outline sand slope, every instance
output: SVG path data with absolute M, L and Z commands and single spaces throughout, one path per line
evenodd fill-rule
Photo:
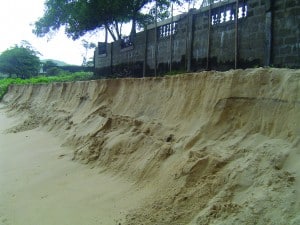
M 74 149 L 73 158 L 97 167 L 103 167 L 112 172 L 130 180 L 142 190 L 150 190 L 155 192 L 144 201 L 144 205 L 131 210 L 127 217 L 127 224 L 275 224 L 300 224 L 300 171 L 300 70 L 258 68 L 245 70 L 234 70 L 226 72 L 208 72 L 163 78 L 123 79 L 41 85 L 11 86 L 8 93 L 3 100 L 10 110 L 10 114 L 26 113 L 26 120 L 8 131 L 15 132 L 30 130 L 40 126 L 45 127 L 54 134 L 64 138 L 65 145 Z
M 129 181 L 113 175 L 107 172 L 103 172 L 99 174 L 99 170 L 92 170 L 84 165 L 71 161 L 73 155 L 71 149 L 65 147 L 61 147 L 62 140 L 54 137 L 41 129 L 30 130 L 23 132 L 6 134 L 5 130 L 10 127 L 16 124 L 17 120 L 5 117 L 3 113 L 3 109 L 0 109 L 0 186 L 0 225 L 51 225 L 55 224 L 64 225 L 80 225 L 84 224 L 95 225 L 114 225 L 124 220 L 128 210 L 138 207 L 144 197 L 149 194 L 145 191 L 138 191 L 134 184 Z

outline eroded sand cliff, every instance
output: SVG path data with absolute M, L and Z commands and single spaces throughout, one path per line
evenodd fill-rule
M 148 225 L 153 224 L 165 225 L 196 224 L 262 224 L 300 224 L 300 70 L 258 68 L 245 70 L 234 70 L 226 72 L 207 72 L 160 78 L 122 79 L 40 85 L 11 86 L 3 101 L 7 106 L 11 115 L 23 114 L 24 121 L 15 127 L 10 128 L 9 132 L 21 132 L 42 126 L 55 135 L 62 137 L 65 141 L 64 145 L 71 147 L 74 151 L 73 159 L 89 164 L 96 169 L 100 167 L 131 180 L 140 190 L 147 189 L 151 195 L 144 200 L 143 206 L 131 210 L 122 224 Z

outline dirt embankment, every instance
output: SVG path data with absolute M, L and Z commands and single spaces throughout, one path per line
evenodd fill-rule
M 259 69 L 235 70 L 224 72 L 208 72 L 163 78 L 123 79 L 41 85 L 11 86 L 3 100 L 13 113 L 26 113 L 27 117 L 24 122 L 9 131 L 14 132 L 23 131 L 43 126 L 55 134 L 65 138 L 65 144 L 74 148 L 74 159 L 81 160 L 94 166 L 98 165 L 134 181 L 139 188 L 152 189 L 154 194 L 144 203 L 144 207 L 133 210 L 127 217 L 127 224 L 157 224 L 162 225 L 177 224 L 279 224 L 300 224 L 300 91 L 300 71 L 284 69 Z

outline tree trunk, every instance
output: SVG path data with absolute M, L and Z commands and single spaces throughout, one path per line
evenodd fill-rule
M 131 31 L 130 35 L 132 39 L 133 37 L 133 40 L 136 35 L 136 17 L 135 15 L 132 19 L 132 24 Z
M 108 41 L 108 30 L 105 26 L 105 42 L 107 45 Z
M 107 29 L 114 41 L 117 41 L 117 39 L 115 35 L 108 25 L 106 23 L 105 28 Z
M 121 39 L 121 35 L 119 29 L 118 22 L 115 22 L 115 28 L 118 40 L 119 39 Z

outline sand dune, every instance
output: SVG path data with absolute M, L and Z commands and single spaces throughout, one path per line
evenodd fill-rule
M 105 168 L 109 173 L 127 180 L 131 189 L 137 188 L 142 195 L 128 193 L 134 197 L 132 207 L 128 210 L 122 224 L 157 224 L 161 225 L 174 224 L 295 224 L 300 224 L 300 169 L 300 70 L 259 68 L 244 70 L 234 70 L 226 72 L 206 72 L 161 78 L 123 79 L 41 85 L 11 86 L 3 101 L 6 106 L 7 115 L 18 117 L 22 113 L 23 122 L 6 130 L 7 135 L 17 135 L 44 129 L 63 140 L 64 147 L 72 149 L 72 159 L 89 164 L 82 167 Z M 90 210 L 88 205 L 82 210 Z M 55 161 L 56 166 L 61 161 Z

